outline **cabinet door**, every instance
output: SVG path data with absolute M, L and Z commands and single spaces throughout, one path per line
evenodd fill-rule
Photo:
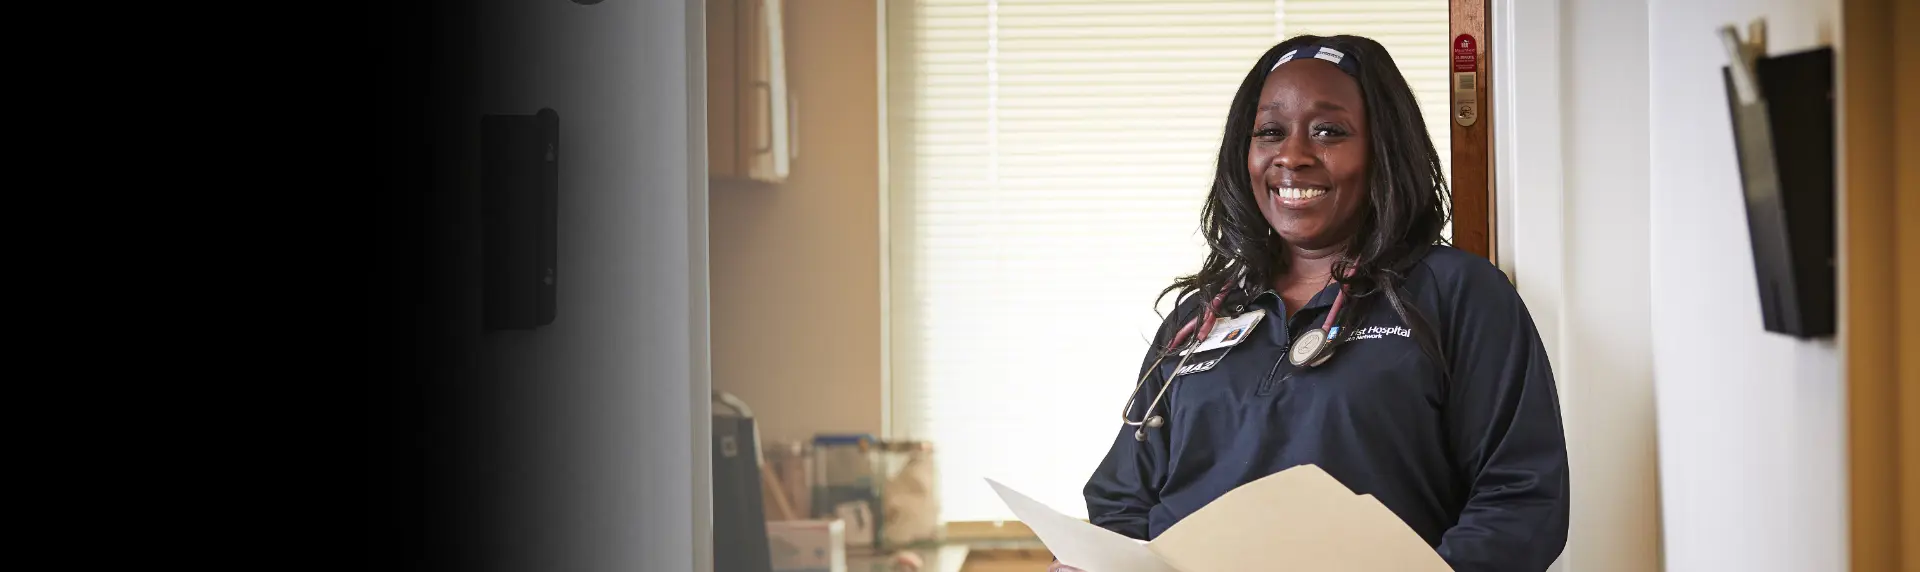
M 709 172 L 715 177 L 744 178 L 778 183 L 786 178 L 795 149 L 792 116 L 794 101 L 787 88 L 780 0 L 712 0 L 707 3 Z
M 784 181 L 790 168 L 789 101 L 785 69 L 782 0 L 751 0 L 744 3 L 752 8 L 748 29 L 741 32 L 749 39 L 750 77 L 746 80 L 750 95 L 745 113 L 747 130 L 741 135 L 750 145 L 741 151 L 747 155 L 747 174 L 752 179 L 770 182 Z
M 746 53 L 740 42 L 741 17 L 740 0 L 710 0 L 706 3 L 707 81 L 708 91 L 707 114 L 708 161 L 710 175 L 725 178 L 744 176 L 744 159 L 739 150 L 743 144 L 740 134 L 743 130 L 740 111 L 744 109 L 741 56 Z

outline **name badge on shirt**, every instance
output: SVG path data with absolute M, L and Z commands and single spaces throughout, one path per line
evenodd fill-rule
M 1208 337 L 1197 346 L 1180 354 L 1183 356 L 1237 345 L 1250 337 L 1251 332 L 1266 314 L 1266 309 L 1257 309 L 1231 318 L 1217 318 Z
M 1224 356 L 1213 358 L 1205 361 L 1192 363 L 1182 366 L 1174 371 L 1171 377 L 1176 377 L 1189 374 L 1202 372 L 1210 370 L 1220 362 Z

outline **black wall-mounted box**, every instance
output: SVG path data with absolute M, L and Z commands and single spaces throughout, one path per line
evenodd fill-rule
M 1732 68 L 1723 68 L 1722 74 L 1730 106 L 1764 327 L 1768 331 L 1804 338 L 1828 337 L 1836 331 L 1835 104 L 1831 48 L 1821 48 L 1777 56 L 1756 58 L 1753 67 L 1759 100 L 1744 105 L 1738 97 Z
M 556 313 L 557 270 L 558 134 L 558 116 L 552 109 L 543 109 L 533 115 L 487 115 L 482 118 L 482 168 L 481 179 L 483 230 L 483 325 L 490 330 L 531 329 L 552 323 Z

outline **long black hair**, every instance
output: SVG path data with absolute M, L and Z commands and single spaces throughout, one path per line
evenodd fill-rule
M 1260 94 L 1269 72 L 1281 56 L 1299 45 L 1330 46 L 1357 62 L 1356 79 L 1362 96 L 1369 144 L 1368 199 L 1359 215 L 1364 220 L 1333 267 L 1333 278 L 1349 286 L 1350 304 L 1361 306 L 1383 290 L 1389 292 L 1404 281 L 1406 272 L 1435 244 L 1444 244 L 1443 229 L 1448 222 L 1450 197 L 1442 166 L 1413 92 L 1385 48 L 1372 39 L 1350 35 L 1324 36 L 1294 36 L 1270 48 L 1249 70 L 1231 102 L 1219 150 L 1216 173 L 1201 214 L 1202 231 L 1210 250 L 1197 274 L 1179 277 L 1159 295 L 1178 292 L 1177 301 L 1199 293 L 1203 300 L 1219 299 L 1226 308 L 1244 304 L 1286 272 L 1285 244 L 1262 215 L 1252 188 L 1247 161 Z M 1364 313 L 1364 307 L 1341 312 L 1350 316 Z

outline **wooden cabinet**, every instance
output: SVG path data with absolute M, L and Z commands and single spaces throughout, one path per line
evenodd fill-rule
M 775 183 L 784 181 L 798 156 L 797 99 L 787 86 L 782 17 L 783 0 L 707 0 L 709 170 L 713 177 L 746 179 Z

